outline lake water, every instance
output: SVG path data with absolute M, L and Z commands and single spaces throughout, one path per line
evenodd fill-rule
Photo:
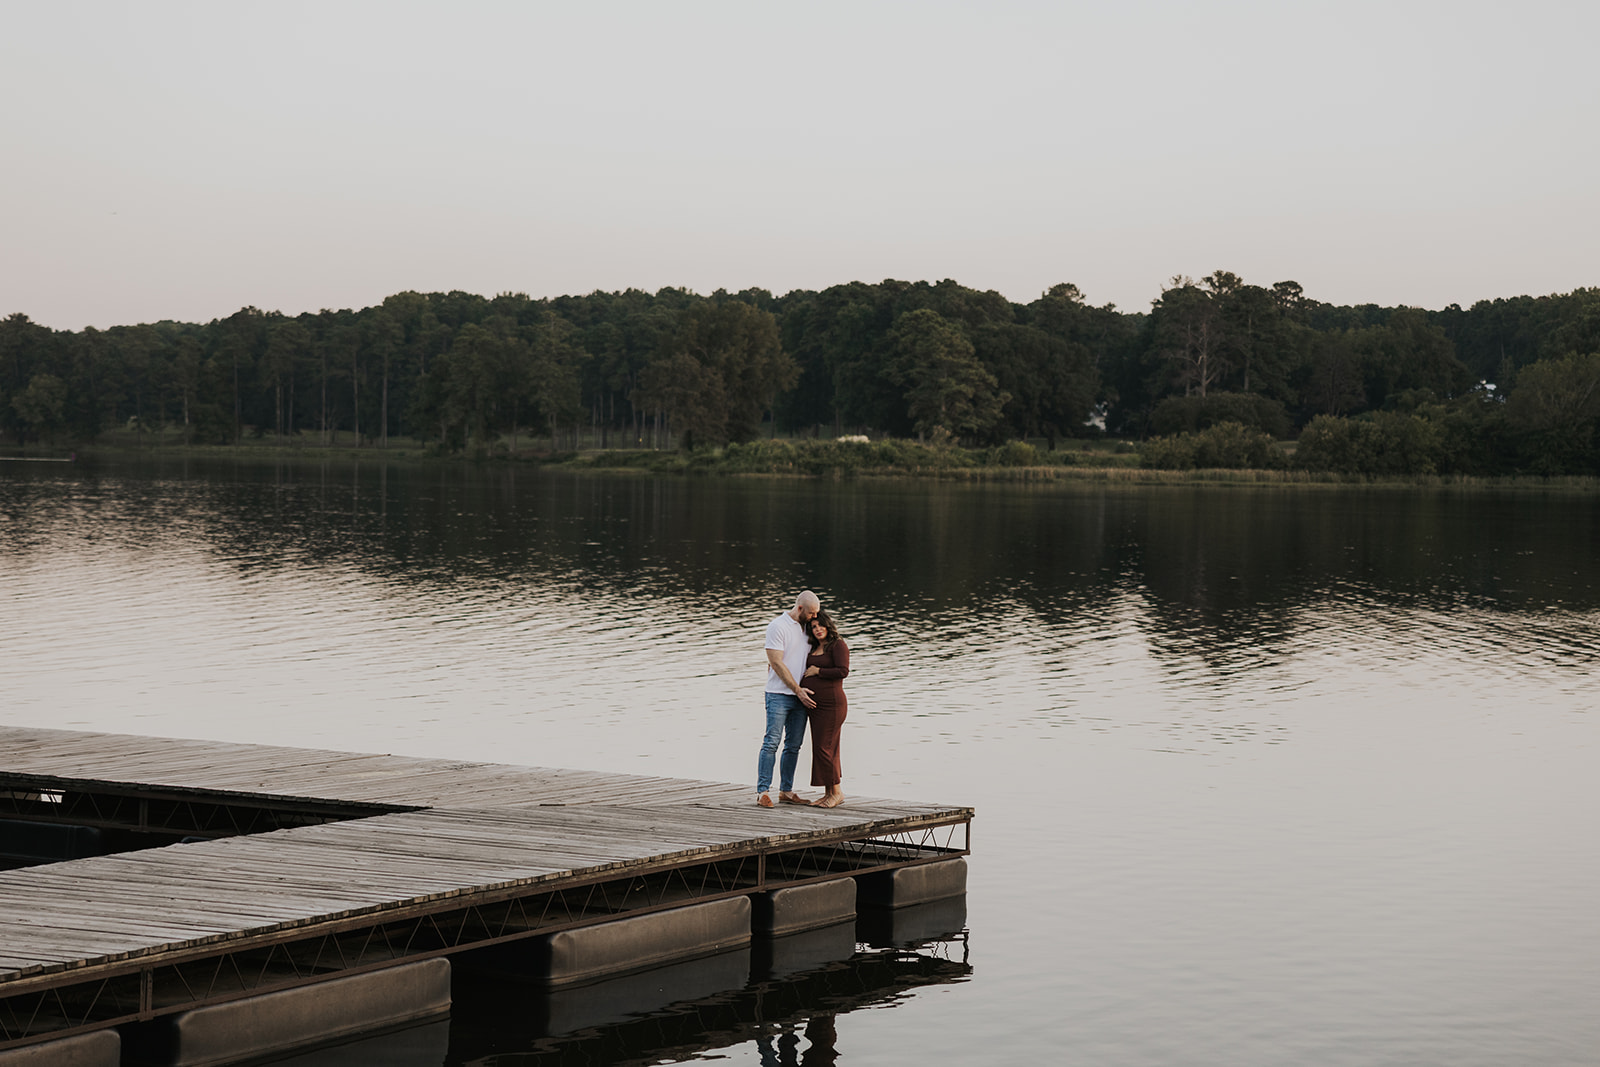
M 80 467 L 0 462 L 0 722 L 751 781 L 761 726 L 762 628 L 806 586 L 839 617 L 854 658 L 843 753 L 846 792 L 976 806 L 966 939 L 887 959 L 864 949 L 844 977 L 814 976 L 791 989 L 789 1053 L 849 1063 L 1320 1064 L 1593 1064 L 1600 1055 L 1600 756 L 1595 709 L 1600 599 L 1600 500 L 1574 495 L 1342 488 L 974 486 L 926 482 L 591 477 L 495 467 L 161 461 Z M 537 1048 L 515 1028 L 454 1042 L 452 1062 L 778 1062 L 786 1053 L 757 1015 L 727 1025 L 676 1021 L 673 1041 Z

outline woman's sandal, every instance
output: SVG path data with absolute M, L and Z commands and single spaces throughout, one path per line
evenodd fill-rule
M 842 806 L 844 799 L 843 794 L 838 794 L 833 796 L 826 796 L 813 802 L 812 806 L 827 808 L 831 808 Z

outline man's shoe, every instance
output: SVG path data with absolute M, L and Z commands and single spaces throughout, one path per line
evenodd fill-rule
M 763 792 L 758 795 L 757 802 L 758 806 L 765 808 L 772 808 L 774 804 L 769 792 Z
M 781 803 L 805 806 L 810 806 L 812 803 L 793 791 L 787 791 L 779 793 L 779 800 Z

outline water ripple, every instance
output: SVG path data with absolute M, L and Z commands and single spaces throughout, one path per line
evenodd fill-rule
M 848 788 L 978 805 L 971 917 L 978 952 L 972 980 L 947 995 L 909 995 L 885 1028 L 858 1026 L 850 1055 L 868 1063 L 941 1055 L 977 1062 L 1001 1043 L 1024 1061 L 1079 1057 L 1126 1063 L 1579 1062 L 1570 1050 L 1595 1048 L 1600 950 L 1589 915 L 1600 821 L 1593 714 L 1600 625 L 1595 508 L 1581 500 L 1346 493 L 1037 492 L 894 483 L 830 485 L 560 478 L 468 470 L 195 466 L 155 478 L 118 471 L 0 478 L 1 720 L 747 780 L 761 723 L 762 627 L 802 585 L 814 585 L 839 617 L 854 654 L 845 753 Z

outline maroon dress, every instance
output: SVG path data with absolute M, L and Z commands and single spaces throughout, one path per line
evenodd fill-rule
M 807 656 L 807 667 L 819 667 L 818 673 L 802 679 L 801 686 L 811 691 L 817 705 L 808 712 L 812 738 L 813 760 L 811 782 L 812 786 L 832 786 L 841 783 L 840 732 L 847 713 L 847 702 L 841 681 L 849 675 L 849 648 L 841 638 L 825 650 Z

